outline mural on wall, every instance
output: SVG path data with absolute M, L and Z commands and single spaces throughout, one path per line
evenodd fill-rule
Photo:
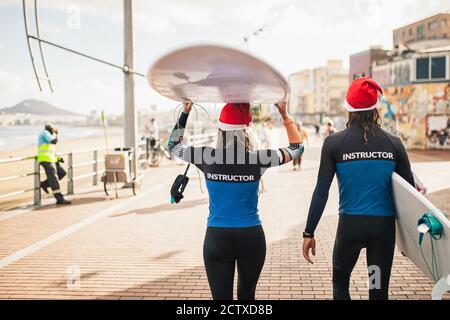
M 450 130 L 450 115 L 443 114 L 441 115 L 431 115 L 427 117 L 427 147 L 434 149 L 450 149 L 450 136 L 449 138 Z
M 425 84 L 410 84 L 402 86 L 392 86 L 384 88 L 384 99 L 380 99 L 380 108 L 385 128 L 397 135 L 401 138 L 407 148 L 445 148 L 450 149 L 449 133 L 450 105 L 450 83 L 427 83 Z

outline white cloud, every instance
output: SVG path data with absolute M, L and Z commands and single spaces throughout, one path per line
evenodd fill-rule
M 76 90 L 80 90 L 88 94 L 92 93 L 92 94 L 96 93 L 97 94 L 107 92 L 108 92 L 108 90 L 116 89 L 100 81 L 92 80 L 90 81 L 86 81 L 78 83 L 74 88 Z
M 5 97 L 15 96 L 20 95 L 24 93 L 24 82 L 22 78 L 5 70 L 0 70 L 0 80 L 1 96 Z
M 135 25 L 139 27 L 136 28 L 140 31 L 147 32 L 160 35 L 161 34 L 174 33 L 177 29 L 175 25 L 168 16 L 165 15 L 157 16 L 149 18 L 142 14 L 138 14 L 135 19 Z
M 39 30 L 41 35 L 44 34 L 58 34 L 58 35 L 62 34 L 68 30 L 61 27 L 62 26 L 51 25 L 45 22 L 39 22 Z

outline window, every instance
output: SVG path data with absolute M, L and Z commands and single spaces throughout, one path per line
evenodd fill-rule
M 424 25 L 419 25 L 417 28 L 417 39 L 420 40 L 425 38 L 424 31 Z
M 434 79 L 442 79 L 446 77 L 446 58 L 447 57 L 444 56 L 440 57 L 433 57 L 431 60 L 431 78 Z
M 429 30 L 433 30 L 437 28 L 438 26 L 438 21 L 435 20 L 433 21 L 428 24 L 428 28 Z
M 416 61 L 416 79 L 417 81 L 441 79 L 446 79 L 446 56 L 439 56 L 429 58 L 431 57 L 418 58 Z
M 426 58 L 418 58 L 416 61 L 416 80 L 424 80 L 429 79 L 429 59 L 428 57 Z

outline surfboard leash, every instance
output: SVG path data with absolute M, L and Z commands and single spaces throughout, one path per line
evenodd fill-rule
M 205 113 L 207 117 L 205 118 L 209 119 L 210 116 L 208 110 L 207 112 L 206 108 L 201 105 L 197 103 L 193 103 L 193 109 L 195 112 L 195 121 L 198 121 L 199 115 L 198 109 L 201 109 Z M 184 103 L 181 103 L 177 105 L 174 110 L 174 119 L 177 124 L 180 116 L 183 110 L 182 108 L 183 104 Z M 192 130 L 190 130 L 187 128 L 184 129 L 189 132 L 195 132 Z M 206 125 L 201 128 L 202 130 L 206 128 L 208 127 Z
M 431 267 L 429 264 L 423 252 L 422 245 L 424 233 L 419 231 L 419 246 L 422 257 L 425 263 L 428 270 L 432 276 L 435 282 L 439 281 L 440 277 L 438 267 L 437 255 L 435 250 L 434 241 L 440 240 L 442 238 L 443 228 L 441 223 L 431 214 L 434 210 L 430 210 L 423 215 L 418 221 L 418 226 L 425 224 L 428 228 L 427 234 L 429 234 L 431 251 Z

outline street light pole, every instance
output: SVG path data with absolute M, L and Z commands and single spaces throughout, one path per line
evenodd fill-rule
M 134 71 L 134 48 L 133 29 L 132 6 L 132 0 L 124 0 L 124 65 L 123 69 L 124 75 L 124 120 L 125 124 L 124 131 L 124 139 L 125 147 L 130 148 L 136 151 L 137 149 L 137 117 L 135 108 L 134 85 L 134 74 L 129 71 Z M 132 164 L 132 170 L 135 178 L 137 174 L 137 155 L 135 151 Z

